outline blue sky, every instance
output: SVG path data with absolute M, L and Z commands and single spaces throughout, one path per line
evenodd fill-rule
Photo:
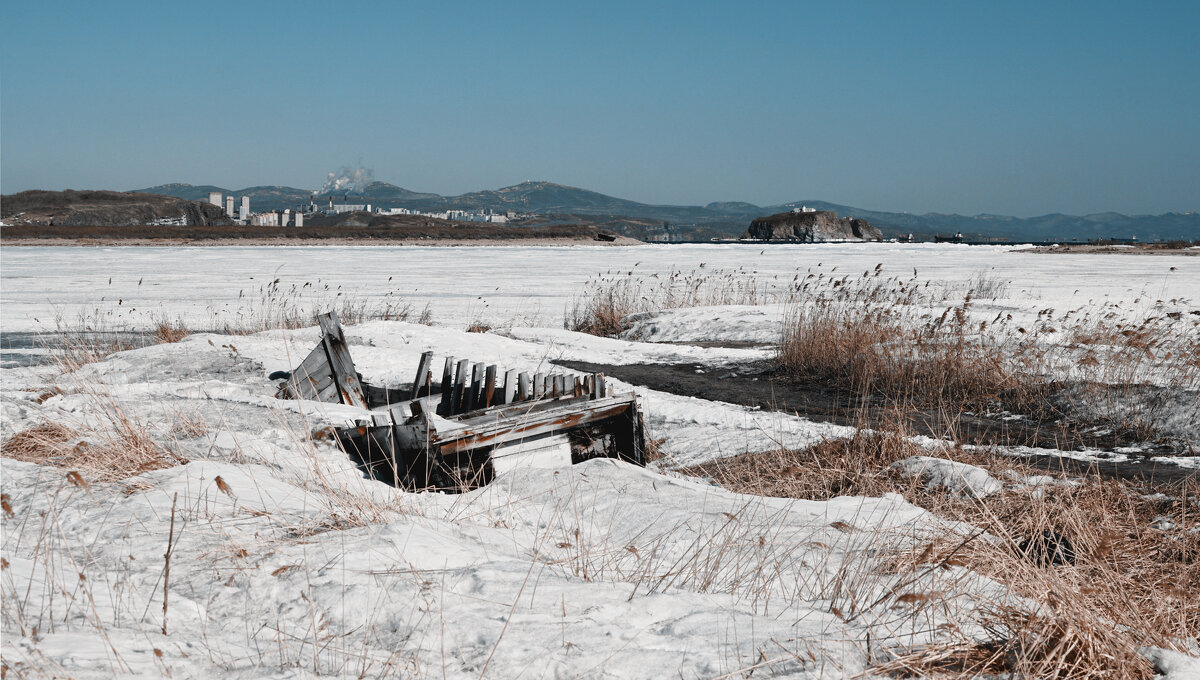
M 990 2 L 496 3 L 304 2 L 43 2 L 5 2 L 0 58 L 0 190 L 87 188 L 131 189 L 172 181 L 237 188 L 259 183 L 318 188 L 328 172 L 346 164 L 370 167 L 377 178 L 419 191 L 453 194 L 541 178 L 645 202 L 687 204 L 739 199 L 764 205 L 816 198 L 869 209 L 1027 215 L 1100 212 L 1157 213 L 1200 208 L 1200 2 Z

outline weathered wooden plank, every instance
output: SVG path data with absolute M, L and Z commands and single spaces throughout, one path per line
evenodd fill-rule
M 519 401 L 525 401 L 532 398 L 532 386 L 529 373 L 525 372 L 521 372 L 518 377 L 517 393 L 516 400 Z
M 615 397 L 597 404 L 593 403 L 586 397 L 542 401 L 535 403 L 520 403 L 507 406 L 500 406 L 470 414 L 457 421 L 462 427 L 469 428 L 493 425 L 507 419 L 522 419 L 528 416 L 554 410 L 581 408 L 603 407 L 607 403 L 616 403 L 626 401 L 630 401 L 630 397 Z M 451 430 L 451 439 L 456 430 Z
M 453 415 L 462 412 L 462 406 L 468 386 L 470 361 L 466 359 L 458 361 L 456 369 L 456 375 L 450 409 L 446 415 Z
M 314 400 L 318 398 L 319 393 L 333 381 L 333 376 L 323 344 L 319 344 L 301 362 L 299 366 L 291 372 L 288 388 L 294 398 Z
M 583 396 L 585 393 L 583 387 L 583 381 L 581 377 L 575 376 L 573 382 L 573 396 Z
M 571 429 L 616 417 L 634 406 L 630 400 L 591 409 L 552 409 L 523 418 L 516 423 L 508 422 L 499 422 L 492 425 L 456 431 L 440 439 L 436 444 L 436 448 L 442 455 L 459 453 L 484 446 L 493 446 Z
M 317 374 L 311 374 L 303 376 L 294 376 L 293 378 L 299 384 L 303 384 L 309 389 L 315 392 L 320 392 L 330 385 L 334 383 L 334 376 L 331 370 L 327 368 L 323 373 Z
M 323 373 L 315 374 L 298 374 L 294 373 L 289 382 L 289 389 L 295 398 L 302 399 L 317 400 L 320 393 L 334 383 L 332 371 L 327 368 Z M 332 403 L 339 403 L 340 399 L 336 397 L 336 389 L 335 396 Z
M 533 398 L 537 399 L 541 399 L 545 396 L 546 380 L 545 376 L 541 373 L 536 373 L 533 382 Z
M 430 370 L 432 365 L 433 351 L 425 351 L 421 356 L 417 372 L 410 395 L 410 399 L 416 399 L 422 396 L 422 390 L 425 397 L 429 394 L 432 377 Z
M 464 399 L 464 403 L 462 412 L 469 412 L 475 409 L 480 400 L 482 384 L 485 368 L 482 363 L 472 364 L 471 373 L 471 382 Z
M 518 388 L 518 373 L 515 369 L 511 369 L 505 372 L 503 395 L 501 403 L 506 404 L 510 404 L 515 402 Z
M 486 373 L 482 387 L 480 403 L 480 408 L 487 408 L 492 406 L 495 395 L 495 390 L 498 367 L 493 364 L 486 367 Z
M 442 376 L 441 387 L 440 412 L 444 415 L 449 415 L 451 411 L 450 406 L 453 391 L 454 375 L 454 364 L 455 358 L 451 356 L 446 358 Z
M 326 353 L 322 345 L 319 345 L 310 352 L 293 372 L 293 376 L 299 373 L 306 373 L 312 375 L 319 374 L 330 370 Z
M 327 386 L 320 391 L 316 396 L 315 400 L 333 404 L 342 403 L 339 388 L 335 381 L 330 381 Z
M 318 322 L 323 333 L 323 340 L 342 402 L 362 408 L 367 408 L 367 402 L 356 372 L 339 322 L 334 312 L 318 315 Z
M 592 398 L 601 398 L 605 396 L 605 377 L 603 373 L 597 373 L 593 375 L 593 383 L 591 392 Z

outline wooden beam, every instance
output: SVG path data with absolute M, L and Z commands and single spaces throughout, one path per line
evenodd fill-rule
M 464 399 L 463 413 L 469 412 L 475 409 L 480 400 L 481 390 L 485 368 L 482 363 L 477 363 L 472 365 L 471 374 L 471 382 Z
M 456 369 L 456 373 L 450 409 L 445 415 L 453 415 L 462 412 L 462 406 L 465 392 L 467 391 L 468 371 L 470 363 L 466 358 L 458 362 Z
M 521 372 L 518 377 L 517 401 L 525 401 L 532 398 L 532 386 L 529 373 L 525 372 Z
M 410 399 L 415 400 L 422 396 L 428 396 L 432 377 L 430 370 L 432 365 L 433 351 L 426 351 L 421 356 L 419 363 L 417 372 L 410 395 Z M 425 395 L 421 394 L 424 389 Z
M 560 432 L 616 417 L 634 406 L 632 400 L 620 400 L 615 403 L 587 409 L 573 408 L 557 408 L 531 414 L 515 423 L 502 421 L 476 428 L 468 428 L 439 436 L 437 442 L 430 445 L 443 455 L 460 453 L 481 447 L 491 447 L 506 443 L 525 440 L 546 434 Z
M 505 372 L 504 381 L 503 398 L 501 403 L 506 404 L 510 404 L 516 402 L 516 397 L 518 385 L 518 372 L 515 370 L 509 370 Z
M 453 391 L 454 375 L 454 357 L 451 356 L 446 358 L 442 375 L 441 388 L 440 410 L 443 416 L 451 414 L 450 404 Z
M 498 369 L 497 365 L 492 364 L 486 368 L 486 373 L 482 387 L 480 403 L 480 408 L 487 408 L 492 406 L 495 393 L 495 387 Z
M 368 405 L 356 372 L 339 322 L 334 312 L 318 315 L 318 322 L 322 330 L 324 343 L 342 402 L 354 406 L 366 409 Z

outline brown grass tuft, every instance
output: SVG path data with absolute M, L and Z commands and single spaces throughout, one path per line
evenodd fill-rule
M 839 495 L 877 495 L 892 491 L 944 518 L 983 528 L 990 538 L 964 538 L 952 532 L 915 549 L 893 555 L 884 568 L 892 573 L 910 573 L 933 566 L 963 566 L 1006 585 L 1012 592 L 1036 603 L 1032 611 L 1008 601 L 987 602 L 970 617 L 988 633 L 984 641 L 951 634 L 948 642 L 904 651 L 875 671 L 910 677 L 971 677 L 981 674 L 1013 673 L 1022 678 L 1150 678 L 1153 669 L 1136 651 L 1142 645 L 1181 649 L 1180 643 L 1200 635 L 1200 601 L 1189 594 L 1200 592 L 1200 534 L 1190 530 L 1197 525 L 1200 481 L 1192 479 L 1164 490 L 1090 476 L 1076 479 L 1034 468 L 1010 458 L 948 447 L 936 455 L 985 468 L 1000 480 L 1051 476 L 1056 483 L 1010 488 L 983 499 L 968 499 L 929 489 L 889 472 L 891 463 L 907 456 L 931 454 L 895 434 L 859 434 L 849 439 L 825 441 L 803 450 L 747 455 L 696 466 L 683 472 L 707 476 L 733 491 L 771 496 L 824 499 Z M 1048 565 L 1029 544 L 1045 534 L 1063 538 L 1071 544 L 1071 562 Z M 897 604 L 920 605 L 923 593 L 895 592 Z M 1167 490 L 1166 497 L 1147 492 Z
M 153 339 L 156 344 L 175 343 L 188 336 L 190 332 L 184 323 L 180 320 L 173 322 L 167 320 L 163 320 L 158 323 L 153 332 Z
M 742 304 L 749 305 L 764 303 L 775 299 L 764 291 L 752 272 L 740 268 L 735 270 L 705 269 L 701 268 L 688 274 L 678 269 L 664 275 L 655 274 L 644 276 L 632 272 L 611 272 L 588 281 L 582 294 L 573 300 L 564 324 L 570 330 L 603 336 L 616 336 L 628 329 L 628 317 L 634 314 L 655 310 L 702 306 Z
M 86 486 L 85 475 L 93 481 L 110 482 L 187 462 L 177 455 L 158 446 L 144 429 L 121 415 L 108 429 L 90 428 L 84 432 L 60 423 L 44 422 L 15 434 L 2 444 L 3 456 L 21 461 L 54 466 L 71 470 L 72 482 L 81 487 Z

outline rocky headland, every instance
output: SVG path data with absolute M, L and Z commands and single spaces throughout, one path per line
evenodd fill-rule
M 740 238 L 767 241 L 808 242 L 851 241 L 882 241 L 882 232 L 865 220 L 839 216 L 833 211 L 786 211 L 785 212 L 755 219 Z
M 2 197 L 2 218 L 7 225 L 53 226 L 65 227 L 78 226 L 122 227 L 138 225 L 213 226 L 233 224 L 222 208 L 208 203 L 161 195 L 107 191 L 47 191 L 33 190 Z

